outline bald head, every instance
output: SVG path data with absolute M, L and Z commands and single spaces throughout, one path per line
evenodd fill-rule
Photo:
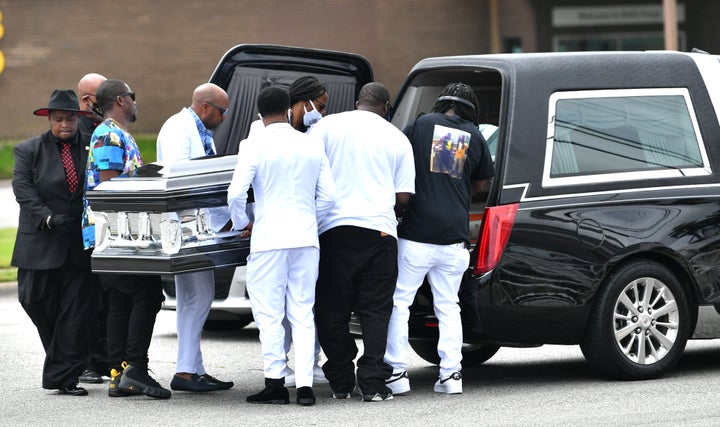
M 218 104 L 227 104 L 228 97 L 225 91 L 218 86 L 212 83 L 207 83 L 199 85 L 193 92 L 192 99 L 193 109 L 195 106 L 199 106 L 204 102 L 212 102 Z
M 390 107 L 389 102 L 390 96 L 388 91 L 382 83 L 378 82 L 372 82 L 364 85 L 361 89 L 358 96 L 357 107 L 358 110 L 364 110 L 374 112 L 384 117 L 386 116 Z
M 81 110 L 88 111 L 92 111 L 92 105 L 95 101 L 95 96 L 98 86 L 104 81 L 108 79 L 104 76 L 96 73 L 89 73 L 82 77 L 78 83 L 79 106 Z
M 227 93 L 220 87 L 212 83 L 205 83 L 195 88 L 193 92 L 191 108 L 198 116 L 205 126 L 209 129 L 216 129 L 224 119 L 226 115 L 222 112 L 228 108 L 229 100 Z

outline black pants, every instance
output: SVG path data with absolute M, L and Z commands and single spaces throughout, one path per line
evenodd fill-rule
M 397 240 L 392 236 L 383 234 L 378 231 L 348 226 L 340 226 L 327 231 L 320 235 L 320 253 L 319 274 L 316 291 L 315 314 L 318 338 L 328 360 L 322 368 L 334 392 L 351 392 L 355 384 L 354 360 L 358 350 L 353 337 L 349 331 L 350 314 L 354 311 L 359 317 L 363 335 L 364 352 L 357 364 L 357 383 L 363 393 L 368 394 L 385 391 L 385 379 L 392 374 L 392 368 L 384 362 L 388 325 L 393 305 L 393 297 L 397 276 Z
M 77 384 L 79 375 L 83 372 L 89 357 L 90 349 L 95 336 L 93 329 L 87 326 L 96 323 L 99 290 L 92 280 L 90 271 L 79 268 L 68 258 L 60 268 L 49 270 L 34 270 L 18 269 L 18 288 L 19 300 L 23 308 L 37 328 L 41 340 L 46 354 L 42 377 L 42 387 L 48 389 L 56 389 Z
M 93 279 L 100 291 L 100 300 L 98 308 L 98 312 L 97 321 L 95 329 L 97 335 L 91 350 L 90 359 L 86 368 L 95 371 L 104 376 L 110 376 L 110 372 L 108 364 L 107 347 L 107 337 L 106 333 L 107 327 L 107 320 L 109 305 L 107 298 L 107 294 L 101 288 L 98 276 L 93 273 Z
M 164 297 L 162 291 L 160 276 L 149 275 L 103 274 L 99 276 L 104 292 L 106 292 L 109 305 L 107 321 L 107 339 L 108 363 L 110 367 L 119 370 L 123 361 L 146 370 L 148 363 L 148 353 L 156 317 Z

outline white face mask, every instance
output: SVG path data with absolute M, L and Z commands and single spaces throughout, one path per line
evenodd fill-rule
M 310 102 L 313 108 L 309 113 L 303 104 L 303 108 L 305 113 L 303 118 L 303 122 L 305 127 L 309 128 L 313 125 L 324 116 L 316 109 L 311 99 Z

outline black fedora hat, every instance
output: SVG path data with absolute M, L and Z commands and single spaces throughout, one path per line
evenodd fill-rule
M 93 113 L 81 110 L 80 110 L 77 97 L 74 91 L 70 89 L 63 90 L 57 89 L 52 93 L 47 107 L 38 109 L 33 112 L 34 115 L 39 116 L 48 116 L 51 110 L 59 110 L 75 112 L 79 113 L 81 115 L 89 115 Z

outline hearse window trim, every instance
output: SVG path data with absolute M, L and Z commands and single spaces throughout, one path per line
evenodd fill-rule
M 712 171 L 690 96 L 687 88 L 650 88 L 642 89 L 591 90 L 564 92 L 556 92 L 550 96 L 546 145 L 542 182 L 543 187 L 552 187 L 625 181 L 640 181 L 650 179 L 690 176 L 703 176 L 710 175 Z M 680 113 L 686 113 L 689 118 L 688 137 L 695 137 L 695 147 L 689 141 L 686 148 L 698 151 L 693 154 L 692 161 L 698 161 L 698 166 L 678 167 L 666 167 L 659 169 L 639 169 L 639 167 L 653 163 L 646 159 L 642 161 L 632 156 L 627 157 L 629 166 L 626 170 L 615 172 L 584 173 L 574 162 L 574 155 L 562 151 L 573 148 L 573 143 L 559 140 L 562 136 L 555 134 L 558 127 L 556 116 L 559 102 L 567 100 L 599 100 L 626 97 L 637 103 L 641 97 L 667 97 L 679 97 L 683 98 L 685 110 Z M 582 133 L 591 138 L 604 138 L 618 146 L 627 148 L 628 152 L 647 153 L 653 154 L 644 143 L 639 144 L 641 139 L 636 136 L 631 137 L 623 136 L 623 132 L 638 132 L 628 125 L 640 123 L 639 119 L 626 111 L 604 117 L 611 125 L 613 120 L 618 121 L 624 113 L 622 123 L 617 123 L 618 135 L 594 135 L 592 127 L 583 128 Z M 553 155 L 556 143 L 559 156 L 553 164 Z M 581 119 L 576 123 L 570 123 L 574 130 L 581 127 Z M 657 150 L 656 154 L 663 156 L 662 150 Z M 683 106 L 679 103 L 675 106 Z

